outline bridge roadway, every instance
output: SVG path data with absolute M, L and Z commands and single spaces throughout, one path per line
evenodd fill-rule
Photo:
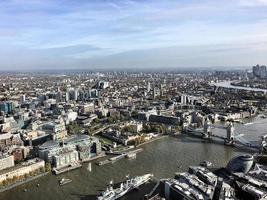
M 256 149 L 257 149 L 261 146 L 259 145 L 253 144 L 244 139 L 242 134 L 237 134 L 239 135 L 235 135 L 233 142 L 236 144 L 237 144 L 251 148 Z M 225 141 L 227 140 L 227 138 L 223 136 L 214 134 L 210 134 L 211 137 L 222 139 Z

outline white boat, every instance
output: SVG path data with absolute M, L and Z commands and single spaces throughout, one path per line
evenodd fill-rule
M 205 160 L 201 162 L 200 165 L 200 166 L 205 167 L 209 167 L 213 164 L 210 162 Z
M 264 119 L 267 118 L 266 115 L 262 114 L 260 117 Z
M 92 167 L 90 162 L 87 167 L 87 169 L 90 173 L 92 171 Z
M 150 180 L 153 176 L 152 174 L 145 174 L 147 175 L 140 176 L 134 177 L 136 178 L 131 178 L 127 177 L 127 179 L 125 182 L 121 183 L 119 188 L 113 189 L 112 183 L 99 197 L 98 195 L 97 200 L 115 200 L 123 196 L 127 193 L 136 188 L 137 188 L 145 183 Z
M 126 158 L 129 159 L 135 159 L 136 157 L 136 153 L 130 153 L 126 155 Z
M 63 178 L 59 181 L 59 185 L 62 186 L 71 182 L 73 181 L 71 179 Z

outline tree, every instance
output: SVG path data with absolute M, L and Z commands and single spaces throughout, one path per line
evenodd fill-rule
M 110 123 L 114 122 L 114 118 L 111 116 L 110 115 L 107 119 L 109 123 Z
M 45 166 L 45 171 L 47 172 L 51 171 L 51 164 L 50 163 L 46 163 Z
M 71 122 L 67 127 L 68 133 L 71 134 L 75 134 L 80 132 L 82 128 L 81 129 L 80 125 L 75 122 Z
M 8 181 L 7 180 L 3 180 L 2 184 L 4 185 L 2 186 L 7 186 L 8 185 Z
M 133 118 L 137 118 L 138 117 L 138 113 L 135 109 L 134 111 L 132 111 L 131 115 Z
M 151 132 L 151 126 L 149 124 L 145 124 L 143 128 L 143 131 L 147 133 Z
M 99 118 L 95 118 L 93 121 L 96 123 L 99 123 L 100 122 Z
M 28 173 L 24 175 L 26 176 L 25 177 L 26 179 L 30 177 L 30 174 Z
M 45 171 L 45 167 L 43 167 L 40 169 L 40 173 L 44 173 Z

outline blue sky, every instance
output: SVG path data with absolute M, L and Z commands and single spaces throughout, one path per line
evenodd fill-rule
M 126 0 L 0 0 L 0 69 L 40 69 L 115 68 L 141 68 L 146 67 L 151 68 L 172 67 L 170 68 L 237 66 L 248 66 L 256 64 L 267 64 L 267 0 Z

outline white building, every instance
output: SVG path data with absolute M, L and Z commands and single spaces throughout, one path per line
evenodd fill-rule
M 14 166 L 14 159 L 13 155 L 6 155 L 8 156 L 4 156 L 0 157 L 0 171 L 4 169 L 9 168 Z

